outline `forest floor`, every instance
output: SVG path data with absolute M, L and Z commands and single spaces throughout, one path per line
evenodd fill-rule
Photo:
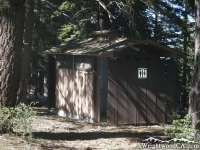
M 0 150 L 15 150 L 19 149 L 36 150 L 57 150 L 61 149 L 66 150 L 73 150 L 98 149 L 102 150 L 113 149 L 141 149 L 141 144 L 143 140 L 149 137 L 162 137 L 163 133 L 163 127 L 157 125 L 151 126 L 142 126 L 124 125 L 120 125 L 116 126 L 105 123 L 89 123 L 83 120 L 77 120 L 64 117 L 60 117 L 52 114 L 47 113 L 47 108 L 41 108 L 37 110 L 38 112 L 38 116 L 36 120 L 32 124 L 34 133 L 34 137 L 32 142 L 28 142 L 17 136 L 13 135 L 4 134 L 0 135 Z

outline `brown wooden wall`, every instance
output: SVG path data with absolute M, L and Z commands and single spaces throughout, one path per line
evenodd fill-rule
M 97 78 L 96 77 L 94 69 L 90 70 L 91 71 L 85 70 L 80 70 L 75 68 L 74 65 L 74 56 L 69 56 L 72 57 L 72 67 L 68 68 L 61 67 L 61 68 L 56 67 L 56 108 L 61 109 L 72 115 L 77 115 L 79 116 L 96 120 L 96 118 L 94 110 L 96 102 L 95 95 L 94 78 Z
M 56 66 L 56 62 L 55 58 L 51 55 L 48 55 L 48 108 L 51 109 L 51 107 L 55 107 L 55 92 L 56 76 L 56 72 L 55 68 Z
M 118 124 L 135 124 L 158 123 L 171 122 L 171 111 L 173 107 L 173 101 L 175 98 L 175 65 L 173 59 L 160 59 L 158 60 L 154 58 L 148 59 L 132 59 L 122 58 L 119 60 L 113 60 L 109 58 L 108 61 L 108 91 L 107 114 L 107 118 L 109 123 Z M 147 68 L 147 79 L 138 79 L 138 68 Z

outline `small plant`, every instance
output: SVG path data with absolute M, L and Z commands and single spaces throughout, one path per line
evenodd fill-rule
M 33 105 L 35 105 L 35 103 L 32 103 L 28 105 L 23 104 L 25 103 L 20 103 L 18 106 L 14 107 L 4 107 L 0 108 L 0 131 L 4 133 L 10 133 L 8 134 L 15 133 L 21 136 L 26 139 L 28 139 L 28 140 L 32 138 L 32 128 L 31 123 L 36 116 L 37 113 L 32 106 Z
M 198 130 L 196 129 L 194 125 L 192 125 L 191 120 L 191 114 L 186 114 L 182 120 L 181 117 L 181 116 L 176 113 L 173 113 L 173 117 L 174 119 L 172 123 L 172 125 L 163 125 L 164 127 L 164 134 L 170 136 L 172 138 L 185 138 L 189 140 L 196 140 L 195 136 Z

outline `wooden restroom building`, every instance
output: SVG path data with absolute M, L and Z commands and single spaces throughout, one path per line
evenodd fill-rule
M 86 118 L 92 122 L 99 122 L 102 120 L 112 124 L 153 124 L 171 122 L 172 120 L 172 111 L 175 98 L 176 88 L 176 62 L 175 60 L 177 56 L 184 56 L 183 54 L 175 50 L 162 45 L 148 39 L 144 40 L 131 40 L 119 37 L 117 33 L 106 30 L 102 31 L 97 31 L 93 32 L 92 37 L 87 39 L 72 41 L 52 48 L 44 52 L 49 55 L 51 62 L 49 63 L 50 77 L 52 79 L 49 86 L 50 90 L 55 89 L 55 92 L 50 92 L 49 97 L 50 105 L 55 106 L 58 111 L 58 114 L 65 116 L 76 118 Z M 54 63 L 54 57 L 55 61 L 55 66 Z

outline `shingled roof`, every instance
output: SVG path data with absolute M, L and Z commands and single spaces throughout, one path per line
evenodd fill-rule
M 165 51 L 173 53 L 180 56 L 184 56 L 185 55 L 179 52 L 174 49 L 167 47 L 158 43 L 148 39 L 144 40 L 130 40 L 126 38 L 114 38 L 111 40 L 99 41 L 94 38 L 86 38 L 86 39 L 71 41 L 68 42 L 57 46 L 43 52 L 41 53 L 48 54 L 60 54 L 79 55 L 85 55 L 100 56 L 104 56 L 110 53 L 112 53 L 123 49 L 131 46 L 135 46 L 144 45 L 149 46 L 154 48 L 159 49 L 162 51 Z

